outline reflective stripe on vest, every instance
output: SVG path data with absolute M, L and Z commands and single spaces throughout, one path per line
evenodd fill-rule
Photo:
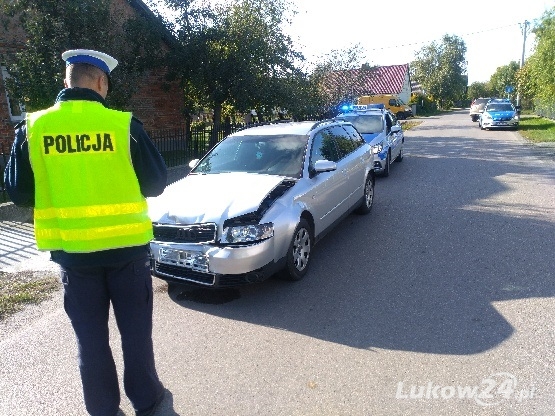
M 89 252 L 147 244 L 152 238 L 152 227 L 145 198 L 141 194 L 139 184 L 131 162 L 130 149 L 130 131 L 131 113 L 108 109 L 98 102 L 88 101 L 67 101 L 58 103 L 49 109 L 27 115 L 27 131 L 31 162 L 35 180 L 35 236 L 39 250 L 63 250 L 67 252 Z

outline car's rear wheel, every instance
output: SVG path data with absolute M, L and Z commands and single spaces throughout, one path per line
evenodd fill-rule
M 373 175 L 369 174 L 366 179 L 364 190 L 364 194 L 363 201 L 359 207 L 357 208 L 356 213 L 363 215 L 370 213 L 373 205 L 375 184 L 375 180 Z
M 309 263 L 312 246 L 312 231 L 309 223 L 305 219 L 301 218 L 294 232 L 286 257 L 286 267 L 280 274 L 281 277 L 287 280 L 297 281 L 304 277 L 308 270 Z

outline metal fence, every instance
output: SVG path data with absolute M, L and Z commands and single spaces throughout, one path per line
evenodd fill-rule
M 224 137 L 245 127 L 245 124 L 224 124 L 221 129 L 214 131 L 213 126 L 193 128 L 188 132 L 184 127 L 180 128 L 155 130 L 147 132 L 163 157 L 168 167 L 174 167 L 188 164 L 190 160 L 202 157 L 212 146 L 224 138 Z
M 222 124 L 220 128 L 216 131 L 212 125 L 196 128 L 192 128 L 188 132 L 184 127 L 179 128 L 155 130 L 147 132 L 164 159 L 168 167 L 182 166 L 188 164 L 191 160 L 199 158 L 205 155 L 208 150 L 228 135 L 245 128 L 271 123 L 288 122 L 292 120 L 282 120 L 280 121 L 266 122 L 245 124 L 241 123 Z M 305 120 L 317 120 L 317 118 L 308 118 Z
M 555 119 L 555 104 L 548 102 L 538 100 L 534 100 L 534 103 L 535 113 L 540 116 L 546 118 L 553 120 Z
M 6 165 L 9 154 L 9 148 L 2 143 L 0 143 L 0 192 L 1 194 L 0 199 L 0 203 L 8 202 L 8 198 L 7 193 L 5 189 L 4 176 L 4 169 Z

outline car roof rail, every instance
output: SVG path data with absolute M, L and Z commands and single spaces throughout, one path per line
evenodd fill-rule
M 293 122 L 295 120 L 291 119 L 277 119 L 279 120 L 274 120 L 270 121 L 253 123 L 247 124 L 246 125 L 242 127 L 237 129 L 236 131 L 240 131 L 254 127 L 262 126 L 267 125 L 276 124 Z
M 335 122 L 336 122 L 336 120 L 332 118 L 333 119 L 325 119 L 318 121 L 313 124 L 309 130 L 310 131 L 311 131 L 323 124 L 329 124 Z

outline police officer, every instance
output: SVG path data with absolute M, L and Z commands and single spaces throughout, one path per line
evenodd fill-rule
M 156 372 L 152 340 L 153 293 L 147 246 L 153 235 L 145 198 L 163 193 L 167 177 L 166 165 L 141 124 L 132 114 L 107 108 L 105 99 L 111 88 L 111 73 L 118 63 L 113 57 L 98 51 L 78 49 L 64 52 L 62 56 L 66 63 L 65 88 L 59 93 L 53 106 L 47 109 L 27 114 L 26 120 L 16 126 L 16 136 L 5 172 L 6 190 L 15 205 L 34 207 L 34 225 L 37 248 L 51 252 L 51 259 L 60 265 L 64 294 L 64 307 L 77 337 L 80 371 L 86 408 L 91 415 L 116 415 L 119 409 L 120 393 L 117 372 L 109 343 L 108 320 L 111 303 L 120 334 L 124 362 L 123 379 L 125 391 L 138 415 L 152 415 L 161 404 L 165 391 Z

